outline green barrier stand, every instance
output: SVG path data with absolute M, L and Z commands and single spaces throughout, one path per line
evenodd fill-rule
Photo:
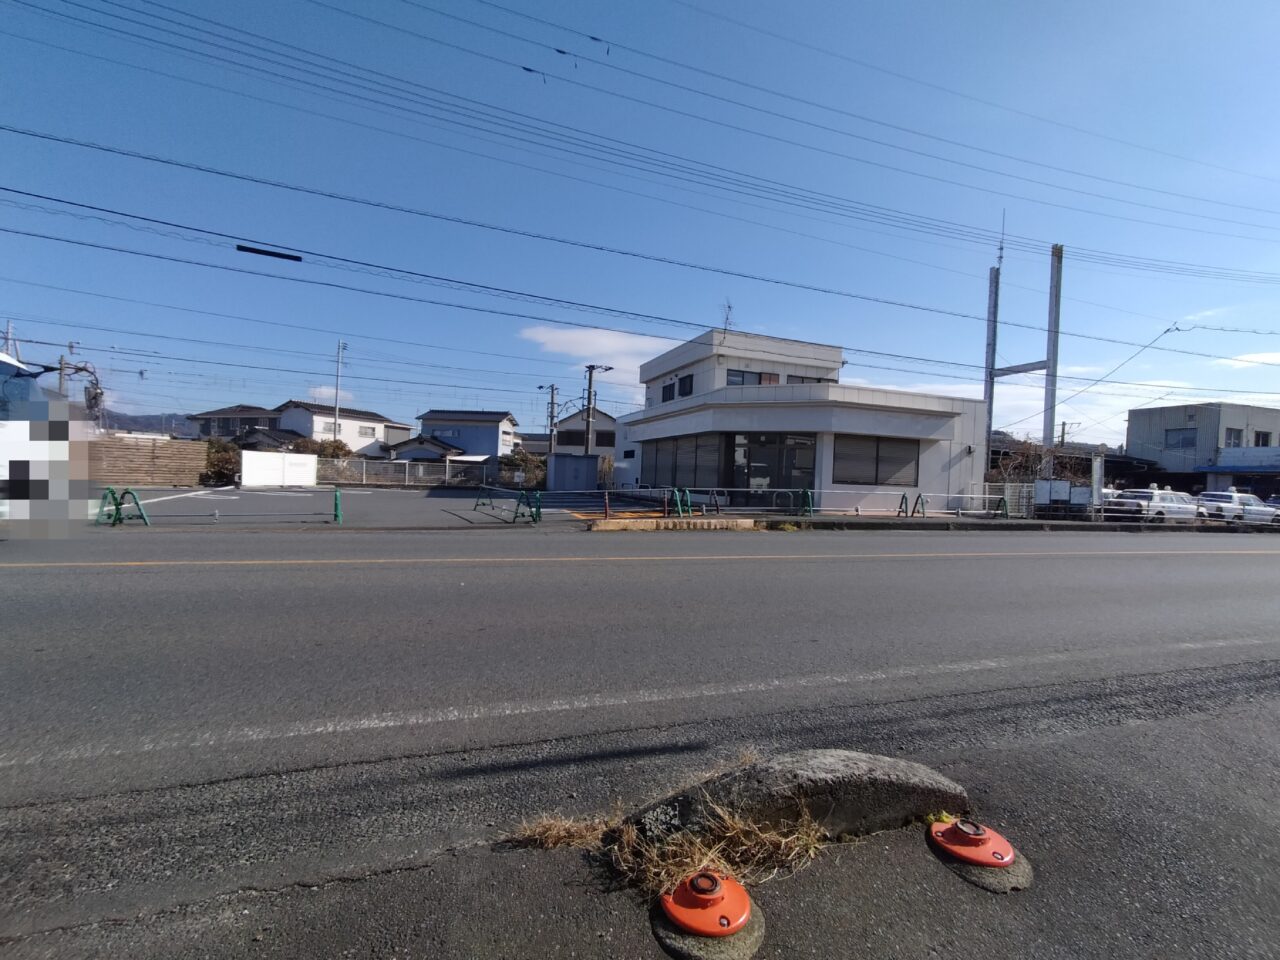
M 912 507 L 910 516 L 913 517 L 917 516 L 917 510 L 920 517 L 927 517 L 926 502 L 923 494 L 918 494 L 915 502 Z
M 112 526 L 119 525 L 130 519 L 141 519 L 144 525 L 149 527 L 151 523 L 145 509 L 134 491 L 127 487 L 120 495 L 115 517 L 112 522 Z M 125 508 L 131 499 L 136 512 L 133 516 L 125 514 Z
M 910 514 L 910 505 L 908 495 L 903 492 L 896 516 L 899 517 L 908 517 Z
M 478 493 L 476 501 L 473 510 L 478 510 L 482 506 L 494 507 L 492 493 L 481 487 Z
M 1006 498 L 1002 497 L 998 500 L 997 509 L 999 516 L 1005 519 L 1009 519 L 1009 513 L 1008 504 Z
M 804 492 L 803 516 L 814 517 L 813 491 L 807 488 Z
M 115 525 L 115 518 L 120 512 L 119 498 L 113 487 L 107 487 L 102 495 L 97 516 L 94 525 L 103 525 L 108 523 Z
M 333 520 L 337 525 L 343 525 L 343 515 L 340 489 L 335 487 L 334 491 Z

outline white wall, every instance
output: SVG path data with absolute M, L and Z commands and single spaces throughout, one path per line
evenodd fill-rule
M 317 456 L 307 454 L 276 453 L 244 450 L 241 454 L 241 487 L 314 487 L 317 482 Z

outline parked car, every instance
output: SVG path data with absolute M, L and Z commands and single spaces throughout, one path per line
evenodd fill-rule
M 1209 519 L 1227 522 L 1262 523 L 1271 523 L 1280 522 L 1280 509 L 1265 503 L 1255 495 L 1236 491 L 1234 487 L 1227 491 L 1202 493 L 1198 499 L 1199 504 L 1204 508 Z
M 1168 522 L 1184 522 L 1193 523 L 1206 517 L 1206 510 L 1189 494 L 1174 491 L 1148 488 L 1116 491 L 1103 502 L 1103 519 L 1137 522 L 1163 523 Z

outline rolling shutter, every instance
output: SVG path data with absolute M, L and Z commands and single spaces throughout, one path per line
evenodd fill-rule
M 881 438 L 878 442 L 879 447 L 878 452 L 877 483 L 886 485 L 913 486 L 918 485 L 918 472 L 919 440 L 891 439 Z
M 833 479 L 834 483 L 874 485 L 876 481 L 876 438 L 837 434 L 834 445 Z

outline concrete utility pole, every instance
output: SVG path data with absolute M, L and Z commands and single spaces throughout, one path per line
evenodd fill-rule
M 557 413 L 556 406 L 556 384 L 547 384 L 539 383 L 538 390 L 550 390 L 550 400 L 547 404 L 547 457 L 551 456 L 556 450 L 556 417 Z
M 548 457 L 555 452 L 557 412 L 557 385 L 551 384 L 545 388 L 549 390 L 548 416 Z M 540 385 L 539 389 L 545 389 Z
M 600 364 L 587 364 L 586 368 L 588 376 L 587 397 L 585 417 L 584 444 L 584 454 L 588 456 L 591 452 L 595 402 L 594 381 L 594 375 L 596 371 L 607 372 L 613 370 L 611 366 Z
M 994 391 L 997 374 L 995 365 L 997 341 L 1000 279 L 1001 267 L 996 265 L 989 270 L 989 294 L 988 299 L 984 397 L 986 405 L 986 444 L 989 456 L 993 426 Z
M 1052 246 L 1050 296 L 1046 356 L 1046 360 L 995 368 L 1000 267 L 992 268 L 990 273 L 987 333 L 986 370 L 984 394 L 987 404 L 987 443 L 990 450 L 995 379 L 1009 375 L 1045 371 L 1045 401 L 1042 441 L 1045 452 L 1053 447 L 1056 416 L 1056 395 L 1063 245 L 1057 244 Z M 1051 477 L 1052 466 L 1051 455 L 1046 453 L 1044 476 Z
M 343 352 L 349 345 L 344 341 L 340 340 L 338 344 L 335 372 L 335 386 L 333 422 L 333 439 L 336 443 L 339 438 L 340 394 L 340 387 L 341 367 Z
M 1054 244 L 1052 248 L 1047 333 L 1044 428 L 1042 441 L 1046 449 L 1052 446 L 1056 414 L 1056 396 L 1061 298 L 1061 285 L 1064 248 L 1062 244 Z

